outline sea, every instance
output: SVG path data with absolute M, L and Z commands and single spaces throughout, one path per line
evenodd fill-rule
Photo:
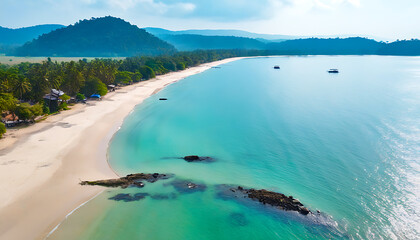
M 420 239 L 420 57 L 368 56 L 280 56 L 249 58 L 224 64 L 170 85 L 135 108 L 112 139 L 108 150 L 109 164 L 121 176 L 133 173 L 158 173 L 173 174 L 171 178 L 151 183 L 146 181 L 144 188 L 108 189 L 70 214 L 48 238 L 92 240 L 117 239 L 177 240 L 296 239 Z M 306 216 L 293 211 L 285 211 L 231 193 L 231 189 L 239 186 L 278 192 L 297 199 L 312 212 Z M 203 162 L 187 162 L 182 158 L 189 155 L 208 157 Z M 327 73 L 330 68 L 339 69 L 339 73 Z

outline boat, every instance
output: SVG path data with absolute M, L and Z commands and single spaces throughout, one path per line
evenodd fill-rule
M 274 69 L 280 69 L 280 67 L 276 65 L 275 67 L 274 65 Z
M 337 69 L 332 69 L 328 70 L 328 73 L 339 73 L 339 70 Z

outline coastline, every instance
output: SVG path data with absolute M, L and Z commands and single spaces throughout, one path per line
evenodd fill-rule
M 88 200 L 94 197 L 105 189 L 101 187 L 83 187 L 78 184 L 81 180 L 92 180 L 117 177 L 115 172 L 110 168 L 107 159 L 107 152 L 108 144 L 123 122 L 137 104 L 142 103 L 145 99 L 171 84 L 192 75 L 197 74 L 216 66 L 238 60 L 244 57 L 226 59 L 201 65 L 177 72 L 172 72 L 147 81 L 128 86 L 106 95 L 101 102 L 90 101 L 86 106 L 77 105 L 71 110 L 52 116 L 40 123 L 14 132 L 16 138 L 5 144 L 7 138 L 0 140 L 0 144 L 4 146 L 0 148 L 0 191 L 4 194 L 0 194 L 0 239 L 44 239 L 66 216 Z

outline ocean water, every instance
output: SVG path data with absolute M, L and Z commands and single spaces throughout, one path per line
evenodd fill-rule
M 309 56 L 305 57 L 281 57 L 245 59 L 223 65 L 175 83 L 148 99 L 130 114 L 112 140 L 109 150 L 109 163 L 121 175 L 139 172 L 175 173 L 175 178 L 148 184 L 143 188 L 109 189 L 68 217 L 49 239 L 201 239 L 420 239 L 420 58 L 411 57 L 355 56 Z M 234 199 L 225 194 L 225 185 L 239 185 L 250 188 L 263 188 L 293 196 L 314 212 L 318 210 L 320 214 L 306 216 L 274 209 L 249 200 Z M 194 155 L 213 157 L 213 162 L 188 163 L 179 157 Z M 126 202 L 109 199 L 118 194 L 135 194 L 143 193 L 136 201 Z M 180 188 L 176 183 L 181 181 L 193 182 L 207 186 L 197 191 Z M 327 74 L 328 68 L 339 68 L 340 74 Z M 273 69 L 273 65 L 280 65 L 280 70 Z M 163 96 L 169 101 L 158 101 Z

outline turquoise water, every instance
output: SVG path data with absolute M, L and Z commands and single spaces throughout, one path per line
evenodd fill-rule
M 110 164 L 120 175 L 137 172 L 175 173 L 177 178 L 205 184 L 206 190 L 192 193 L 176 190 L 169 180 L 146 185 L 144 189 L 109 190 L 71 215 L 53 235 L 51 239 L 331 239 L 419 239 L 420 231 L 420 58 L 367 56 L 311 57 L 283 57 L 243 59 L 190 77 L 174 84 L 148 99 L 134 110 L 114 137 L 109 150 Z M 313 211 L 319 210 L 322 215 L 305 217 L 294 213 L 275 210 L 253 202 L 235 200 L 221 194 L 219 184 L 230 184 L 256 188 L 264 188 L 294 196 Z M 140 193 L 149 193 L 144 199 L 132 202 L 113 201 L 108 199 L 119 193 Z M 188 163 L 178 158 L 191 154 L 214 157 L 215 163 Z M 327 74 L 328 68 L 340 68 L 340 74 Z M 281 65 L 281 70 L 273 70 L 273 65 Z M 167 97 L 169 101 L 157 101 L 161 97 Z M 165 199 L 155 199 L 163 194 Z

